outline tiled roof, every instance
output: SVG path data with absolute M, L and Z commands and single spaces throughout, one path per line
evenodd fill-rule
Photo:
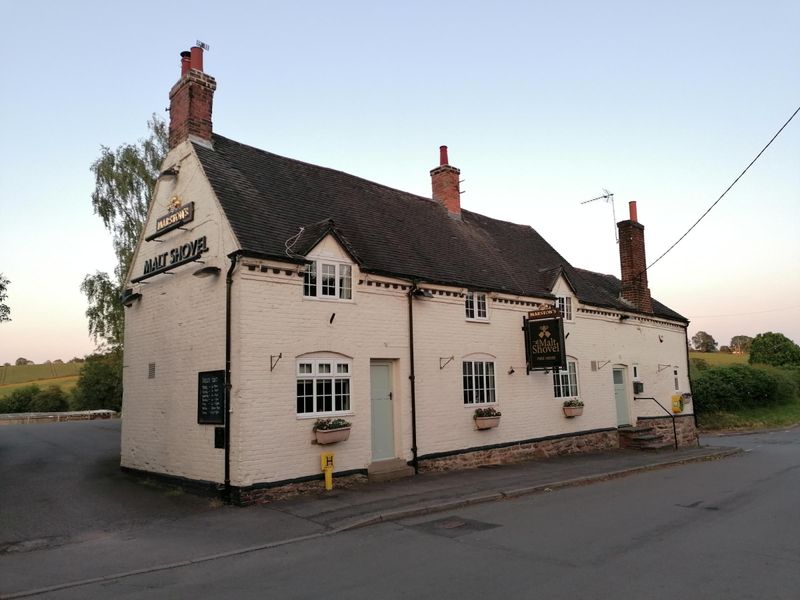
M 574 268 L 531 227 L 498 220 L 462 209 L 461 219 L 450 217 L 444 207 L 431 199 L 404 192 L 339 171 L 283 157 L 214 134 L 213 150 L 197 143 L 193 147 L 245 254 L 296 261 L 331 230 L 364 270 L 428 282 L 537 297 L 552 297 L 552 285 L 562 270 L 582 302 L 630 311 L 634 309 L 618 299 L 620 283 L 616 278 Z M 657 315 L 684 320 L 680 315 L 654 301 Z

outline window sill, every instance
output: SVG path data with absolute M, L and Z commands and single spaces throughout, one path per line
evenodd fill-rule
M 488 324 L 491 322 L 489 318 L 484 319 L 472 318 L 465 318 L 465 321 L 469 323 L 477 323 Z
M 304 414 L 300 415 L 296 414 L 296 420 L 301 421 L 314 420 L 322 418 L 332 418 L 353 417 L 355 413 L 352 411 L 341 411 L 337 412 L 322 413 L 310 414 Z

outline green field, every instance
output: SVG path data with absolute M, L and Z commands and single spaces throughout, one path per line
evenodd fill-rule
M 749 354 L 733 354 L 718 352 L 702 352 L 690 351 L 689 354 L 691 360 L 697 358 L 706 361 L 711 367 L 731 365 L 732 364 L 748 364 Z
M 57 385 L 67 392 L 74 388 L 78 379 L 83 363 L 68 363 L 66 364 L 48 364 L 9 366 L 0 367 L 0 398 L 4 398 L 19 388 L 34 384 L 44 388 L 50 385 Z

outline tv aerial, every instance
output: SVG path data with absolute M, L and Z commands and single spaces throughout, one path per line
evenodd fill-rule
M 593 202 L 599 200 L 603 200 L 607 203 L 611 203 L 612 210 L 613 226 L 614 230 L 615 240 L 618 245 L 619 241 L 618 234 L 616 223 L 616 218 L 614 200 L 614 194 L 608 190 L 604 188 L 603 190 L 604 194 L 586 201 L 581 202 L 581 204 L 585 204 Z

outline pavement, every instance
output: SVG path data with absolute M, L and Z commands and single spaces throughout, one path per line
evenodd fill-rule
M 274 509 L 321 525 L 328 531 L 338 532 L 382 522 L 449 510 L 459 507 L 551 491 L 568 486 L 583 485 L 630 475 L 639 472 L 694 462 L 719 459 L 742 452 L 738 447 L 701 447 L 655 452 L 623 450 L 531 460 L 514 464 L 490 465 L 473 469 L 440 473 L 424 473 L 414 477 L 387 482 L 365 484 L 276 502 L 268 506 Z
M 537 459 L 511 465 L 493 465 L 469 470 L 424 474 L 391 482 L 363 483 L 294 497 L 262 505 L 240 508 L 209 502 L 197 511 L 197 498 L 184 498 L 194 507 L 184 516 L 170 515 L 101 531 L 88 531 L 52 542 L 33 540 L 0 550 L 0 598 L 18 598 L 100 582 L 112 581 L 134 575 L 174 569 L 339 533 L 379 523 L 538 493 L 548 493 L 567 486 L 583 485 L 691 462 L 716 460 L 742 452 L 740 448 L 720 445 L 654 452 L 618 450 L 594 454 Z M 175 501 L 176 495 L 160 490 L 164 500 Z

